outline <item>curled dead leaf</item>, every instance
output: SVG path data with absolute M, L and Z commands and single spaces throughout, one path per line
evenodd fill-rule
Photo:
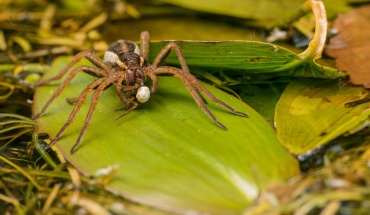
M 363 6 L 344 14 L 339 15 L 333 24 L 333 28 L 339 33 L 331 39 L 329 44 L 326 48 L 326 53 L 330 56 L 336 58 L 336 64 L 338 69 L 346 71 L 350 77 L 350 82 L 357 85 L 362 85 L 367 88 L 370 88 L 370 61 L 368 60 L 370 49 L 370 31 L 364 30 L 370 28 L 370 12 L 369 14 L 370 6 Z

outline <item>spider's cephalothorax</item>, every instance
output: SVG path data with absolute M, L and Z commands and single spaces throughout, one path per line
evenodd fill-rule
M 140 50 L 138 46 L 134 42 L 126 40 L 119 40 L 110 45 L 104 56 L 104 60 L 110 67 L 118 72 L 124 73 L 124 77 L 123 83 L 117 83 L 126 86 L 131 86 L 134 88 L 125 90 L 126 95 L 129 97 L 136 97 L 140 103 L 144 103 L 149 99 L 150 95 L 149 87 L 145 86 L 146 79 L 146 75 L 143 68 L 148 66 L 147 62 L 144 58 L 140 56 Z M 139 94 L 137 93 L 139 90 Z
M 220 127 L 225 130 L 228 129 L 222 124 L 216 118 L 206 106 L 205 101 L 200 93 L 202 93 L 215 102 L 226 108 L 233 113 L 245 117 L 249 117 L 244 113 L 237 111 L 216 97 L 198 82 L 194 76 L 190 74 L 189 69 L 182 54 L 180 47 L 174 43 L 167 44 L 158 54 L 152 64 L 148 64 L 149 42 L 149 35 L 146 31 L 141 34 L 141 49 L 133 42 L 125 40 L 120 40 L 112 44 L 105 53 L 103 61 L 93 53 L 87 51 L 79 53 L 75 57 L 66 67 L 53 77 L 39 81 L 34 85 L 39 86 L 60 79 L 80 60 L 84 58 L 88 59 L 94 66 L 82 66 L 75 68 L 69 73 L 67 77 L 60 85 L 41 110 L 34 118 L 39 117 L 70 82 L 79 72 L 84 72 L 98 78 L 83 90 L 78 98 L 75 106 L 66 122 L 50 143 L 49 147 L 53 145 L 60 137 L 65 130 L 72 122 L 89 94 L 93 92 L 91 100 L 91 104 L 84 123 L 77 140 L 71 151 L 72 152 L 76 149 L 85 133 L 90 122 L 99 98 L 106 88 L 114 85 L 119 99 L 127 105 L 127 109 L 120 117 L 134 110 L 142 103 L 146 102 L 149 98 L 151 93 L 155 92 L 157 88 L 157 75 L 172 75 L 182 80 L 184 84 L 191 94 L 199 107 Z M 182 69 L 162 65 L 165 60 L 171 51 L 174 51 L 178 57 Z M 151 79 L 152 85 L 150 89 L 146 85 L 148 78 Z

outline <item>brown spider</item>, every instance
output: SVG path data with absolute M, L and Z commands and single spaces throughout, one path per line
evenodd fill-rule
M 199 92 L 202 92 L 213 101 L 223 106 L 233 113 L 245 117 L 249 117 L 244 113 L 237 111 L 217 98 L 197 81 L 195 77 L 191 75 L 180 48 L 176 43 L 169 43 L 162 49 L 156 57 L 152 65 L 147 62 L 149 51 L 149 32 L 141 32 L 141 51 L 134 42 L 125 40 L 120 40 L 110 45 L 104 56 L 104 60 L 102 60 L 93 53 L 88 51 L 80 52 L 74 58 L 66 67 L 53 77 L 39 81 L 34 85 L 38 86 L 60 79 L 80 60 L 84 58 L 88 59 L 96 67 L 86 66 L 81 66 L 72 70 L 43 107 L 40 112 L 33 117 L 34 119 L 40 116 L 53 101 L 79 72 L 84 72 L 98 78 L 84 89 L 79 96 L 75 106 L 68 119 L 48 146 L 51 147 L 60 137 L 65 130 L 72 122 L 83 104 L 89 93 L 95 90 L 91 99 L 91 104 L 84 123 L 77 140 L 70 152 L 73 153 L 81 141 L 91 120 L 93 113 L 98 101 L 99 97 L 105 89 L 114 84 L 117 93 L 120 100 L 128 106 L 127 110 L 120 116 L 117 119 L 134 110 L 142 103 L 146 102 L 149 98 L 151 93 L 155 92 L 157 88 L 157 80 L 156 75 L 168 74 L 180 78 L 188 89 L 198 105 L 215 123 L 223 129 L 228 130 L 225 126 L 221 124 L 206 106 L 205 101 Z M 175 51 L 180 63 L 182 69 L 166 66 L 161 66 L 171 51 Z M 152 80 L 152 85 L 150 89 L 145 85 L 148 77 Z

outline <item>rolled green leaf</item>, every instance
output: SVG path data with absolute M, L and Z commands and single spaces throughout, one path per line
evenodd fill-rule
M 253 41 L 172 41 L 180 46 L 182 50 L 189 67 L 199 67 L 209 69 L 214 71 L 227 70 L 232 74 L 250 75 L 253 74 L 267 74 L 275 76 L 288 76 L 311 77 L 329 79 L 344 77 L 346 74 L 336 69 L 319 65 L 313 60 L 302 59 L 296 54 L 285 48 L 273 44 Z M 164 41 L 160 42 L 150 42 L 150 59 L 154 59 L 156 55 L 169 41 Z M 172 65 L 178 65 L 178 60 L 176 55 L 171 53 L 166 62 Z

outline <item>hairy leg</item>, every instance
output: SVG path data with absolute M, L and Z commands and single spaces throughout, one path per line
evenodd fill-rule
M 73 153 L 74 152 L 80 143 L 85 133 L 88 126 L 89 125 L 92 118 L 92 116 L 97 105 L 99 97 L 109 85 L 115 82 L 117 82 L 117 78 L 115 77 L 108 77 L 101 82 L 96 90 L 92 96 L 91 100 L 91 104 L 86 117 L 85 122 L 80 132 L 77 140 L 73 147 L 72 146 L 71 153 Z
M 143 31 L 140 36 L 141 46 L 141 55 L 144 59 L 148 61 L 149 53 L 149 43 L 150 37 L 148 32 L 147 31 Z M 153 70 L 157 67 L 153 66 L 151 66 L 144 68 L 145 70 L 145 74 L 152 80 L 153 84 L 150 90 L 151 92 L 152 93 L 156 91 L 158 86 L 157 81 L 156 75 L 153 72 Z
M 107 74 L 108 74 L 111 69 L 109 65 L 104 62 L 103 60 L 98 57 L 93 53 L 88 51 L 84 51 L 77 54 L 69 64 L 57 74 L 54 76 L 50 78 L 44 79 L 36 83 L 35 82 L 35 86 L 39 86 L 50 82 L 53 81 L 58 80 L 64 76 L 75 64 L 83 58 L 85 58 L 87 59 L 97 67 L 101 69 Z
M 148 61 L 149 53 L 149 38 L 150 40 L 149 33 L 146 31 L 145 31 L 141 33 L 140 37 L 141 45 L 140 43 L 141 51 L 140 49 L 141 54 L 140 54 L 144 59 Z
M 72 122 L 76 116 L 77 112 L 79 111 L 87 97 L 89 93 L 95 89 L 98 86 L 106 79 L 103 78 L 101 79 L 99 79 L 88 85 L 88 87 L 83 90 L 80 95 L 77 103 L 71 113 L 68 119 L 48 146 L 48 148 L 52 146 L 60 137 L 61 135 L 65 130 Z
M 157 75 L 166 74 L 170 74 L 181 79 L 186 87 L 189 91 L 193 97 L 197 104 L 209 117 L 213 121 L 220 127 L 225 130 L 227 130 L 226 126 L 219 122 L 209 109 L 207 107 L 203 98 L 200 94 L 200 92 L 204 93 L 208 97 L 214 102 L 219 104 L 227 109 L 233 113 L 240 116 L 247 117 L 249 116 L 244 113 L 237 111 L 233 108 L 220 100 L 204 87 L 196 80 L 196 78 L 189 73 L 177 68 L 171 67 L 162 66 L 153 71 Z
M 102 70 L 98 68 L 94 67 L 84 66 L 80 66 L 82 67 L 78 67 L 71 71 L 71 72 L 67 77 L 60 85 L 54 93 L 49 99 L 43 107 L 40 112 L 36 114 L 33 118 L 34 119 L 38 118 L 40 115 L 44 113 L 44 112 L 47 108 L 54 100 L 56 97 L 60 95 L 60 94 L 71 81 L 76 75 L 77 73 L 81 72 L 92 73 L 98 75 L 96 76 L 100 76 L 103 75 Z

